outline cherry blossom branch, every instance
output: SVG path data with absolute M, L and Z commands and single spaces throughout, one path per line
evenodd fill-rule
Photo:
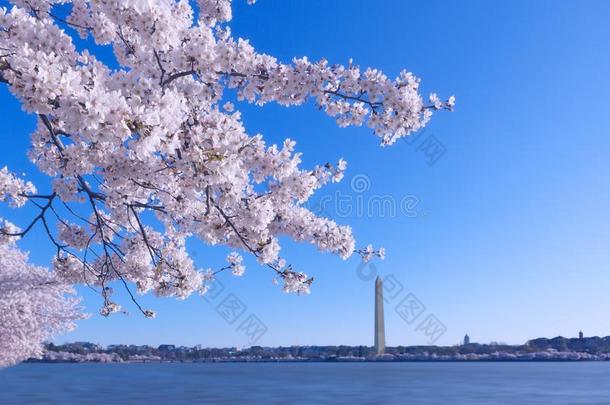
M 0 233 L 6 236 L 17 237 L 23 237 L 33 228 L 36 223 L 44 217 L 46 211 L 50 208 L 54 198 L 56 198 L 54 194 L 49 197 L 45 199 L 49 200 L 45 206 L 41 207 L 41 211 L 30 223 L 23 231 L 19 232 L 10 232 L 0 228 Z M 42 197 L 36 196 L 30 198 L 44 198 Z M 29 196 L 24 196 L 27 198 Z
M 314 192 L 328 183 L 340 181 L 346 169 L 346 161 L 305 168 L 292 140 L 269 146 L 262 135 L 249 135 L 238 111 L 223 99 L 226 90 L 233 90 L 238 99 L 261 106 L 271 102 L 288 107 L 312 102 L 342 127 L 367 125 L 385 146 L 424 127 L 434 111 L 453 109 L 455 99 L 442 100 L 433 92 L 426 101 L 419 90 L 420 79 L 404 70 L 394 80 L 375 68 L 362 69 L 352 64 L 332 65 L 323 59 L 313 63 L 303 56 L 286 63 L 256 51 L 247 40 L 235 38 L 224 24 L 232 18 L 229 0 L 202 0 L 195 2 L 126 2 L 73 2 L 66 18 L 53 3 L 43 0 L 10 0 L 14 7 L 0 10 L 0 82 L 6 83 L 25 111 L 39 115 L 38 125 L 31 135 L 30 156 L 40 170 L 52 179 L 55 205 L 30 185 L 4 169 L 0 169 L 0 200 L 18 208 L 29 201 L 41 211 L 29 229 L 40 221 L 58 251 L 53 263 L 54 271 L 70 283 L 84 282 L 102 288 L 105 315 L 121 309 L 111 299 L 110 282 L 135 283 L 139 294 L 152 291 L 158 295 L 184 298 L 194 292 L 203 292 L 205 282 L 226 269 L 239 276 L 244 270 L 241 257 L 233 251 L 217 271 L 197 269 L 185 246 L 191 236 L 209 245 L 224 245 L 246 251 L 284 280 L 285 292 L 306 292 L 313 279 L 293 270 L 280 257 L 280 235 L 301 241 L 346 259 L 355 253 L 367 260 L 385 255 L 382 249 L 356 249 L 351 228 L 312 213 L 305 205 Z M 116 59 L 110 65 L 95 57 L 96 49 L 76 49 L 74 34 L 110 46 Z M 48 220 L 57 219 L 56 230 Z M 7 232 L 18 233 L 14 228 L 4 227 Z M 62 29 L 66 24 L 78 31 Z
M 276 272 L 279 276 L 283 278 L 285 282 L 285 290 L 292 292 L 303 293 L 308 293 L 310 287 L 314 280 L 314 277 L 308 277 L 303 273 L 292 271 L 292 266 L 290 265 L 282 269 L 283 266 L 278 266 L 267 262 L 265 265 Z M 251 247 L 246 239 L 239 231 L 228 215 L 216 204 L 213 205 L 215 207 L 238 237 L 246 249 L 257 258 L 259 258 L 259 252 Z M 220 270 L 221 272 L 224 268 Z

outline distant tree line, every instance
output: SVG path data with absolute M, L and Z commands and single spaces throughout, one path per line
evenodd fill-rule
M 280 361 L 285 360 L 300 361 L 323 361 L 378 358 L 373 347 L 367 346 L 310 346 L 270 347 L 254 346 L 242 349 L 233 347 L 227 348 L 206 348 L 199 345 L 190 347 L 165 344 L 155 347 L 147 345 L 111 345 L 106 347 L 88 342 L 76 342 L 59 345 L 49 343 L 45 344 L 46 354 L 42 361 L 159 361 L 182 362 L 219 361 Z M 384 359 L 391 360 L 503 360 L 605 360 L 610 352 L 610 336 L 602 337 L 568 338 L 561 337 L 533 339 L 522 345 L 511 345 L 499 343 L 482 344 L 478 343 L 450 346 L 405 346 L 387 347 Z

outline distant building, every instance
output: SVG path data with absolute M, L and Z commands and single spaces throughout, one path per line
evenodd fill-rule
M 385 335 L 384 318 L 383 295 L 383 286 L 382 281 L 378 276 L 375 281 L 375 316 L 374 339 L 375 351 L 377 355 L 382 355 L 385 351 Z
M 464 338 L 463 345 L 466 345 L 470 344 L 470 338 L 468 334 L 466 334 Z
M 583 332 L 581 331 L 579 331 L 579 339 L 583 339 L 584 337 Z

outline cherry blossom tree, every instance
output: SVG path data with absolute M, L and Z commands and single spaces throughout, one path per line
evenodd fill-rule
M 341 181 L 347 166 L 345 160 L 304 168 L 293 140 L 287 139 L 280 145 L 268 145 L 261 134 L 249 134 L 229 97 L 260 106 L 273 102 L 286 107 L 312 103 L 343 127 L 367 125 L 385 147 L 425 126 L 435 110 L 453 109 L 455 98 L 443 101 L 433 93 L 426 102 L 419 92 L 419 79 L 405 70 L 394 80 L 375 68 L 362 69 L 350 61 L 346 66 L 297 57 L 288 64 L 256 51 L 247 40 L 233 37 L 228 23 L 231 19 L 231 0 L 97 0 L 12 0 L 12 9 L 0 9 L 0 78 L 28 113 L 37 115 L 38 126 L 31 135 L 30 159 L 52 180 L 52 188 L 43 193 L 5 168 L 0 171 L 0 199 L 16 207 L 31 203 L 40 212 L 19 230 L 7 225 L 0 230 L 4 238 L 24 238 L 34 227 L 42 227 L 56 251 L 52 260 L 53 278 L 68 284 L 86 284 L 100 292 L 103 302 L 101 313 L 105 316 L 122 309 L 112 298 L 112 282 L 124 287 L 145 316 L 154 317 L 154 311 L 140 307 L 134 293 L 185 298 L 194 292 L 205 293 L 207 283 L 221 271 L 230 270 L 236 277 L 244 273 L 242 253 L 254 255 L 262 266 L 268 267 L 287 292 L 308 293 L 313 278 L 289 265 L 280 253 L 280 235 L 308 244 L 346 259 L 356 252 L 366 259 L 386 254 L 382 249 L 357 248 L 350 227 L 313 214 L 304 204 L 324 184 Z M 185 246 L 189 238 L 234 249 L 223 269 L 197 269 Z M 0 270 L 15 278 L 20 265 L 25 279 L 41 272 L 28 264 L 14 246 L 2 252 L 20 257 Z M 100 61 L 91 49 L 76 49 L 75 36 L 113 50 L 114 61 Z
M 14 246 L 14 241 L 1 238 L 0 244 L 0 368 L 14 364 L 30 357 L 38 357 L 44 352 L 41 342 L 58 333 L 73 329 L 75 320 L 84 318 L 79 311 L 77 298 L 67 298 L 66 295 L 74 292 L 71 286 L 46 269 L 29 264 L 27 255 Z

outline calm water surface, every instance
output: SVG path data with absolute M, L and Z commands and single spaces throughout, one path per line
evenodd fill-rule
M 523 404 L 610 404 L 610 362 L 548 363 L 237 363 L 187 364 L 26 364 L 0 371 L 0 404 L 179 404 L 202 403 L 236 404 L 254 403 L 271 404 L 316 404 L 323 403 L 356 404 L 468 403 L 483 404 L 508 403 Z

